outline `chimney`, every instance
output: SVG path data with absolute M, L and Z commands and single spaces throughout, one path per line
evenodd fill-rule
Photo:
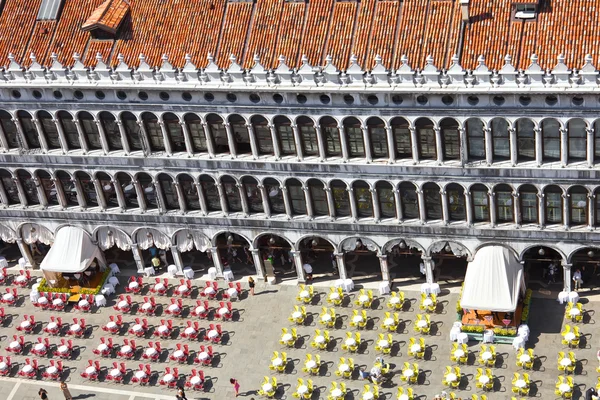
M 469 0 L 460 0 L 460 4 L 461 10 L 462 21 L 466 23 L 469 22 Z

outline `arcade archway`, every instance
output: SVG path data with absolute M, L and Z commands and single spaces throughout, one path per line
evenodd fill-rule
M 335 255 L 335 247 L 327 240 L 317 236 L 313 236 L 311 237 L 307 237 L 301 240 L 298 247 L 299 251 L 300 251 L 302 263 L 307 263 L 311 265 L 313 269 L 313 280 L 325 280 L 332 276 L 336 280 L 339 276 L 339 272 L 337 268 L 337 261 Z
M 410 240 L 401 239 L 397 239 L 387 243 L 383 248 L 383 252 L 387 255 L 387 261 L 390 274 L 390 279 L 394 282 L 398 282 L 408 284 L 425 281 L 425 267 L 422 260 L 423 251 L 419 245 Z
M 215 266 L 212 260 L 211 247 L 211 242 L 204 234 L 188 229 L 183 229 L 176 232 L 173 239 L 176 247 L 179 252 L 184 268 L 189 267 L 198 272 L 207 273 L 209 268 Z
M 136 270 L 137 268 L 131 249 L 131 241 L 128 235 L 120 229 L 109 226 L 102 226 L 95 231 L 93 237 L 97 241 L 99 248 L 103 251 L 105 259 L 108 264 L 114 263 L 118 265 L 120 269 L 125 269 Z
M 240 235 L 229 232 L 223 232 L 216 236 L 216 244 L 223 269 L 230 268 L 236 277 L 239 276 L 254 275 L 256 274 L 256 270 L 251 252 L 250 253 L 251 244 L 247 239 Z
M 292 245 L 288 240 L 281 236 L 274 234 L 264 234 L 255 239 L 255 245 L 259 250 L 260 256 L 266 275 L 275 275 L 278 280 L 297 279 L 297 274 L 296 268 L 293 256 L 291 253 Z
M 600 287 L 600 248 L 587 247 L 577 250 L 571 257 L 571 275 L 572 277 L 576 270 L 580 270 L 582 277 L 583 283 L 582 287 L 593 289 L 599 287 Z
M 435 267 L 433 272 L 434 276 L 434 281 L 441 284 L 442 282 L 448 285 L 458 285 L 463 283 L 468 263 L 468 259 L 471 255 L 469 251 L 466 247 L 459 243 L 451 241 L 439 241 L 430 246 L 429 250 Z
M 367 238 L 348 238 L 341 242 L 341 248 L 344 255 L 344 261 L 347 277 L 353 279 L 355 283 L 360 282 L 380 281 L 382 278 L 381 264 L 378 256 L 379 252 L 379 247 L 375 242 Z
M 563 279 L 562 256 L 558 251 L 546 246 L 535 246 L 530 248 L 523 254 L 522 259 L 524 263 L 524 268 L 527 287 L 550 287 L 558 289 L 563 286 L 564 277 Z

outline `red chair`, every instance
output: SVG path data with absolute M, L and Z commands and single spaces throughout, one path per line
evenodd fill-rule
M 15 354 L 21 354 L 23 351 L 25 343 L 24 337 L 22 336 L 13 335 L 13 342 L 10 343 L 8 347 L 6 347 L 6 351 Z
M 68 299 L 67 295 L 64 293 L 60 293 L 62 294 L 57 294 L 53 300 L 51 300 L 52 302 L 51 308 L 56 311 L 64 311 L 67 303 Z
M 160 342 L 149 342 L 147 347 L 144 351 L 142 358 L 147 359 L 145 360 L 155 361 L 159 360 L 162 350 Z
M 126 288 L 125 289 L 127 293 L 139 294 L 142 291 L 143 287 L 143 282 L 140 278 L 139 281 L 136 277 L 132 276 L 129 281 Z
M 37 376 L 38 369 L 38 365 L 37 360 L 31 360 L 28 358 L 26 358 L 25 363 L 21 368 L 18 373 L 19 376 L 24 378 L 31 379 Z
M 47 338 L 41 339 L 43 338 L 39 337 L 37 339 L 37 344 L 34 345 L 32 351 L 31 349 L 31 353 L 39 357 L 41 357 L 45 356 L 48 352 L 50 346 L 49 339 Z
M 173 316 L 180 316 L 182 312 L 183 306 L 182 300 L 180 299 L 171 298 L 171 303 L 168 307 L 164 312 L 165 314 Z
M 44 372 L 42 373 L 42 377 L 46 379 L 55 380 L 60 380 L 63 372 L 63 365 L 62 361 L 59 360 L 55 362 L 54 360 L 50 360 L 50 366 L 45 368 Z
M 191 322 L 192 321 L 188 321 L 186 322 L 187 326 L 184 331 L 181 335 L 182 338 L 191 339 L 195 339 L 198 337 L 200 329 L 199 324 L 197 321 Z
M 190 377 L 188 379 L 185 384 L 186 387 L 195 390 L 203 390 L 204 380 L 204 375 L 203 371 L 197 371 L 196 369 L 192 369 L 192 373 Z
M 149 382 L 151 375 L 151 369 L 149 364 L 143 365 L 145 364 L 139 364 L 139 368 L 138 371 L 135 371 L 131 380 L 132 383 L 138 383 L 141 385 L 145 385 Z
M 88 366 L 80 375 L 84 378 L 91 380 L 97 380 L 100 370 L 100 365 L 98 361 L 96 361 L 88 360 Z
M 180 279 L 180 284 L 177 289 L 177 294 L 183 297 L 187 297 L 191 294 L 192 290 L 192 285 L 190 280 Z
M 172 388 L 176 387 L 179 379 L 179 375 L 178 368 L 173 368 L 172 371 L 170 367 L 166 367 L 165 369 L 165 373 L 161 379 L 159 380 L 159 384 L 162 385 L 166 385 L 170 388 Z
M 116 316 L 111 316 L 109 317 L 110 321 L 104 326 L 102 328 L 103 331 L 113 334 L 115 334 L 119 333 L 123 323 L 121 314 Z
M 221 342 L 222 333 L 221 326 L 220 324 L 214 325 L 215 324 L 210 324 L 208 329 L 204 338 L 204 340 L 209 341 L 210 341 L 217 344 Z
M 35 319 L 33 315 L 29 316 L 28 315 L 24 315 L 23 320 L 16 328 L 16 330 L 20 332 L 31 333 L 33 330 L 35 326 Z
M 155 278 L 155 284 L 150 288 L 150 292 L 157 295 L 166 295 L 168 291 L 169 285 L 168 279 L 164 278 L 162 282 L 161 282 L 160 278 Z
M 2 268 L 1 271 L 2 272 L 0 275 L 0 284 L 5 284 L 9 281 L 8 280 L 7 268 Z
M 0 322 L 4 321 L 4 320 L 6 316 L 4 307 L 0 307 Z
M 0 376 L 6 376 L 10 375 L 12 367 L 11 359 L 10 356 L 0 356 Z
M 13 306 L 15 305 L 18 299 L 18 297 L 17 292 L 15 288 L 6 288 L 6 294 L 2 296 L 1 302 L 8 305 Z
M 69 328 L 67 334 L 72 336 L 81 337 L 85 336 L 87 330 L 86 323 L 85 319 L 83 319 L 73 318 L 73 323 Z
M 134 340 L 124 339 L 124 345 L 120 347 L 117 353 L 117 356 L 121 358 L 130 359 L 134 357 L 136 353 L 136 344 Z
M 213 355 L 213 350 L 212 346 L 207 346 L 201 345 L 199 351 L 196 355 L 194 362 L 197 363 L 201 364 L 205 366 L 210 366 L 212 365 Z M 204 357 L 200 358 L 202 354 Z
M 144 302 L 139 308 L 138 306 L 137 312 L 142 314 L 149 315 L 154 315 L 156 310 L 156 305 L 154 297 L 144 297 Z
M 128 332 L 138 337 L 142 337 L 146 334 L 148 327 L 148 323 L 146 319 L 139 320 L 141 319 L 136 317 L 135 321 L 135 325 L 134 325 L 130 328 Z
M 22 288 L 23 288 L 27 287 L 31 278 L 31 275 L 29 270 L 20 270 L 18 276 L 13 279 L 13 284 Z
M 101 344 L 95 349 L 93 351 L 94 354 L 103 357 L 110 357 L 113 349 L 113 345 L 112 338 L 105 339 L 103 336 L 100 340 L 101 340 Z
M 205 301 L 197 300 L 196 303 L 196 307 L 192 310 L 191 315 L 195 317 L 201 318 L 203 319 L 208 317 L 209 311 L 209 305 L 208 301 L 204 300 Z
M 72 307 L 76 310 L 84 312 L 88 312 L 91 311 L 92 305 L 94 301 L 93 295 L 85 296 L 87 295 L 82 295 L 80 301 L 75 305 Z
M 189 356 L 189 349 L 187 344 L 182 345 L 178 343 L 177 345 L 176 343 L 176 348 L 171 354 L 169 357 L 170 360 L 175 361 L 181 363 L 187 362 L 187 360 Z
M 54 356 L 59 357 L 63 359 L 70 359 L 71 357 L 72 352 L 73 348 L 73 344 L 72 340 L 69 340 L 61 339 L 60 344 L 56 346 L 56 350 L 53 353 Z
M 220 317 L 224 320 L 229 320 L 231 319 L 233 315 L 232 304 L 231 302 L 221 302 L 223 301 L 219 302 L 219 308 L 217 312 L 219 316 Z
M 43 328 L 43 332 L 53 336 L 59 334 L 62 328 L 62 318 L 58 317 L 51 316 L 50 319 L 51 321 Z
M 106 376 L 106 379 L 117 383 L 122 383 L 124 377 L 127 372 L 126 370 L 125 363 L 121 363 L 113 362 L 113 368 L 110 370 Z

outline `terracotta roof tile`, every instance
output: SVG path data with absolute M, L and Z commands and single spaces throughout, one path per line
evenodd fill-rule
M 22 62 L 26 51 L 26 47 L 31 35 L 35 23 L 41 0 L 5 0 L 4 6 L 0 18 L 0 54 L 5 60 L 9 53 L 13 53 L 17 62 Z M 38 57 L 43 58 L 44 54 L 39 54 Z
M 246 56 L 244 60 L 244 65 L 249 68 L 254 64 L 253 55 L 258 54 L 263 64 L 270 65 L 277 65 L 278 54 L 274 54 L 278 37 L 279 23 L 283 5 L 283 0 L 258 0 L 253 18 L 252 29 L 247 46 Z
M 294 67 L 298 66 L 302 54 L 299 53 L 299 44 L 302 38 L 302 34 L 305 26 L 305 17 L 306 7 L 305 3 L 289 2 L 291 3 L 284 3 L 284 7 L 281 18 L 279 36 L 277 43 L 277 47 L 275 52 L 276 56 L 283 55 L 287 60 L 289 66 Z
M 360 2 L 360 8 L 358 14 L 357 21 L 353 37 L 352 54 L 355 54 L 358 58 L 358 62 L 361 67 L 364 66 L 371 34 L 374 16 L 374 12 L 377 0 L 364 0 Z M 338 67 L 346 69 L 349 63 L 349 59 L 345 59 L 343 63 L 338 66 Z
M 112 49 L 115 43 L 113 40 L 91 40 L 88 45 L 86 52 L 82 61 L 86 65 L 95 66 L 97 63 L 96 57 L 97 53 L 101 54 L 105 62 L 110 59 Z
M 311 0 L 308 4 L 308 13 L 305 31 L 301 41 L 300 54 L 307 56 L 310 63 L 314 65 L 319 65 L 323 63 L 324 59 L 323 49 L 328 31 L 330 20 L 332 16 L 332 11 L 334 0 Z
M 247 36 L 248 30 L 251 26 L 250 22 L 253 9 L 253 3 L 249 2 L 241 2 L 239 3 L 227 3 L 224 23 L 217 58 L 217 64 L 224 67 L 228 66 L 230 62 L 229 58 L 231 54 L 235 54 L 240 64 L 244 53 L 245 43 Z M 252 59 L 251 53 L 248 58 Z
M 97 8 L 96 8 L 92 14 L 82 25 L 83 30 L 101 29 L 110 33 L 116 33 L 125 16 L 129 10 L 129 3 L 125 0 L 107 0 Z
M 354 25 L 355 17 L 358 3 L 354 2 L 336 2 L 334 6 L 333 18 L 327 41 L 327 49 L 324 56 L 332 55 L 332 63 L 339 68 L 345 67 L 348 63 L 353 36 L 352 32 Z
M 371 39 L 371 43 L 367 57 L 365 67 L 370 68 L 374 65 L 374 59 L 376 55 L 380 55 L 386 67 L 390 67 L 393 62 L 394 48 L 396 36 L 396 32 L 398 28 L 398 22 L 400 3 L 399 1 L 378 1 L 376 8 L 375 17 Z
M 57 20 L 41 20 L 36 22 L 31 37 L 28 48 L 25 53 L 24 65 L 30 65 L 30 61 L 29 55 L 32 53 L 36 55 L 37 62 L 43 65 L 48 63 L 49 54 L 48 50 L 57 24 Z

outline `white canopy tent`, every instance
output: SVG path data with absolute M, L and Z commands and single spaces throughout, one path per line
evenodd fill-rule
M 487 310 L 491 311 L 512 312 L 516 310 L 520 293 L 525 291 L 525 285 L 523 273 L 523 267 L 518 261 L 510 250 L 501 246 L 487 246 L 478 250 L 473 261 L 469 263 L 465 277 L 461 305 L 463 309 Z
M 96 259 L 102 270 L 106 267 L 103 254 L 97 245 L 93 244 L 88 234 L 81 229 L 76 227 L 67 226 L 60 229 L 55 236 L 54 243 L 46 256 L 40 266 L 41 270 L 49 272 L 68 273 L 79 273 L 85 271 Z

